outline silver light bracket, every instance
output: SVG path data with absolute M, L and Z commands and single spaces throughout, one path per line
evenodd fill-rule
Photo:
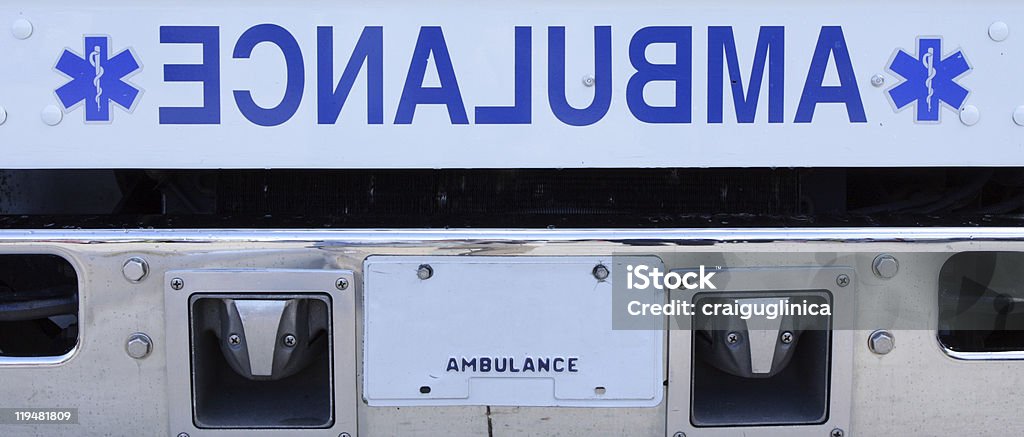
M 338 283 L 357 284 L 351 270 L 235 269 L 229 270 L 170 270 L 164 277 L 169 435 L 234 437 L 251 436 L 320 436 L 357 435 L 356 331 L 354 287 L 339 288 Z M 325 426 L 313 428 L 297 428 L 279 427 L 256 429 L 209 427 L 196 420 L 192 357 L 191 308 L 195 300 L 207 297 L 221 299 L 235 311 L 254 345 L 245 355 L 254 377 L 264 379 L 275 361 L 274 354 L 280 355 L 281 345 L 273 343 L 279 325 L 286 325 L 281 316 L 286 310 L 277 303 L 306 296 L 313 300 L 326 302 L 329 309 L 329 375 L 332 418 Z
M 822 423 L 782 425 L 696 426 L 692 416 L 693 391 L 694 327 L 687 317 L 680 323 L 670 322 L 667 401 L 666 436 L 695 436 L 726 437 L 750 435 L 766 436 L 813 437 L 848 434 L 851 420 L 852 386 L 854 343 L 854 311 L 856 282 L 853 269 L 840 267 L 788 267 L 784 268 L 726 268 L 716 272 L 715 283 L 719 288 L 714 291 L 730 297 L 740 293 L 748 297 L 764 293 L 765 297 L 796 293 L 821 292 L 831 295 L 830 356 L 829 360 L 827 413 Z M 705 290 L 674 290 L 671 298 L 693 302 L 698 294 L 707 295 Z M 751 335 L 777 337 L 777 326 L 750 326 Z M 758 351 L 757 358 L 760 362 L 750 364 L 762 371 L 764 357 L 768 352 Z

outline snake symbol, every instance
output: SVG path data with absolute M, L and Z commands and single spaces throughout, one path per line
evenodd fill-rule
M 927 53 L 922 56 L 922 62 L 928 73 L 925 83 L 927 90 L 927 98 L 926 102 L 928 107 L 928 111 L 932 112 L 932 100 L 934 93 L 932 82 L 937 73 L 936 69 L 934 67 L 934 48 L 928 48 Z
M 89 54 L 89 62 L 95 69 L 95 76 L 93 82 L 96 90 L 95 103 L 96 101 L 97 110 L 100 110 L 101 102 L 100 97 L 103 91 L 100 85 L 100 78 L 104 75 L 104 70 L 100 63 L 100 56 L 101 54 L 99 46 L 94 46 L 94 50 Z

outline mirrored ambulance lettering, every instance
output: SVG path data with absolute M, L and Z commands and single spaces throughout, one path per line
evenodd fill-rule
M 531 124 L 534 120 L 533 84 L 534 62 L 532 26 L 517 26 L 510 30 L 509 56 L 513 62 L 513 80 L 506 101 L 467 109 L 459 83 L 459 74 L 466 74 L 468 61 L 450 52 L 443 28 L 438 26 L 421 26 L 410 57 L 396 108 L 384 107 L 384 27 L 365 26 L 353 47 L 336 47 L 333 26 L 316 27 L 315 50 L 315 73 L 316 124 L 336 125 L 356 83 L 366 80 L 366 124 L 385 124 L 387 110 L 393 110 L 391 123 L 399 126 L 416 123 L 416 111 L 423 106 L 444 107 L 451 125 L 480 124 Z M 811 123 L 819 104 L 843 105 L 850 123 L 865 123 L 867 119 L 842 27 L 821 26 L 813 51 L 802 88 L 785 83 L 786 29 L 780 26 L 761 26 L 756 41 L 737 41 L 731 26 L 707 27 L 707 123 L 717 124 L 733 118 L 738 124 L 755 123 L 759 106 L 767 109 L 767 123 L 783 123 L 786 119 L 785 90 L 799 89 L 801 94 L 791 120 L 795 123 Z M 624 85 L 613 81 L 613 43 L 616 36 L 611 26 L 593 26 L 592 98 L 587 105 L 570 105 L 566 90 L 566 33 L 582 31 L 561 26 L 546 27 L 547 48 L 546 61 L 548 111 L 554 118 L 569 126 L 586 126 L 598 123 L 610 112 L 619 85 L 623 85 L 626 108 L 638 122 L 657 124 L 689 124 L 693 114 L 693 69 L 705 66 L 694 64 L 692 26 L 655 26 L 642 28 L 630 35 L 627 57 L 632 72 Z M 201 88 L 203 99 L 191 106 L 159 107 L 159 123 L 174 125 L 221 123 L 221 29 L 213 26 L 161 26 L 160 43 L 199 45 L 201 55 L 192 63 L 163 65 L 163 82 L 186 82 Z M 229 62 L 242 62 L 252 57 L 256 45 L 272 44 L 284 59 L 283 98 L 271 106 L 261 106 L 251 97 L 256 90 L 232 89 L 234 105 L 244 118 L 255 125 L 270 127 L 289 122 L 300 108 L 305 93 L 305 55 L 299 41 L 289 30 L 274 24 L 258 24 L 244 31 L 234 43 Z M 651 104 L 643 93 L 647 85 L 666 81 L 672 89 L 673 104 Z M 675 56 L 671 63 L 657 62 L 647 59 L 649 45 L 669 45 Z M 824 85 L 828 69 L 838 72 L 838 85 Z M 339 75 L 335 70 L 335 57 L 348 59 Z M 437 86 L 425 85 L 427 74 L 439 78 Z M 754 52 L 753 59 L 740 59 L 737 51 Z M 727 114 L 725 102 L 731 97 L 734 114 Z

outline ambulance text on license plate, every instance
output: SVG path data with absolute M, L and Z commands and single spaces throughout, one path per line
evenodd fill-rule
M 599 282 L 593 273 L 596 265 L 610 264 L 610 257 L 558 257 L 372 256 L 365 263 L 365 302 L 364 397 L 372 406 L 457 405 L 579 406 L 608 407 L 659 405 L 663 396 L 663 364 L 664 330 L 612 330 L 612 276 Z

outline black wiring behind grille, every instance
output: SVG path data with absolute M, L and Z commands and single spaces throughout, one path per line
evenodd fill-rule
M 750 171 L 698 172 L 660 170 L 640 171 L 602 170 L 562 171 L 523 170 L 511 171 L 450 170 L 438 171 L 361 171 L 339 172 L 320 171 L 298 172 L 251 171 L 221 173 L 218 178 L 217 211 L 229 214 L 266 214 L 343 215 L 360 214 L 383 215 L 541 215 L 570 216 L 690 214 L 707 212 L 762 215 L 796 214 L 799 210 L 800 192 L 800 174 L 795 171 L 754 170 Z
M 677 169 L 518 169 L 360 170 L 0 170 L 0 226 L 11 228 L 115 228 L 126 227 L 185 228 L 447 228 L 466 227 L 493 228 L 775 227 L 784 226 L 1020 226 L 1024 217 L 1024 168 L 763 168 Z

